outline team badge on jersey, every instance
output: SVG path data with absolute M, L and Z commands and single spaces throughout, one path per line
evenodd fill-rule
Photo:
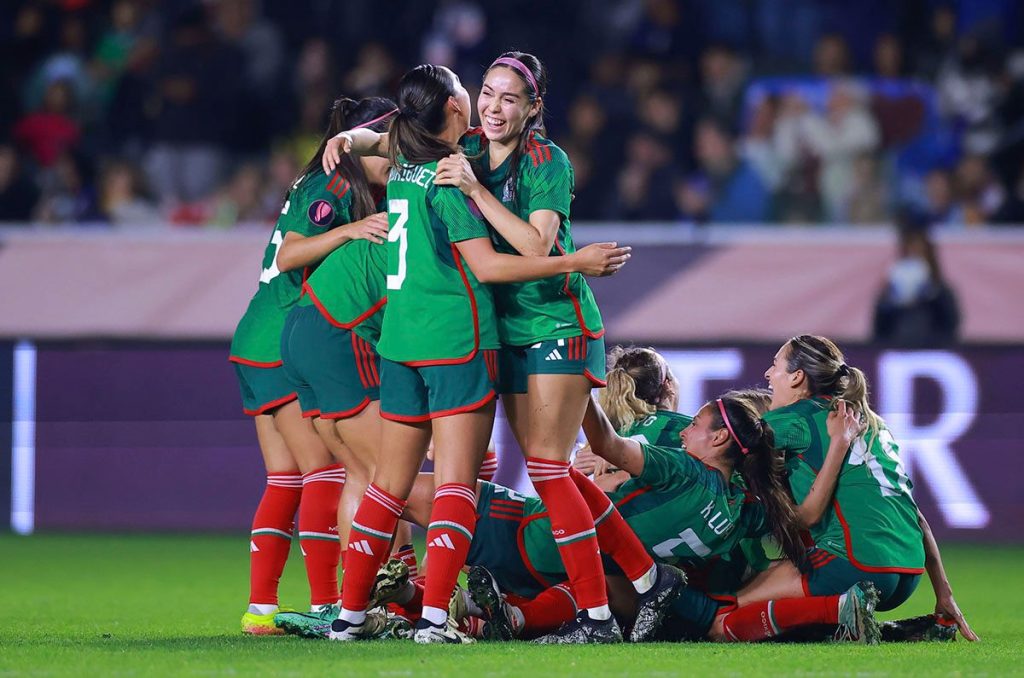
M 320 199 L 313 202 L 310 206 L 307 213 L 311 223 L 323 227 L 330 225 L 334 218 L 334 209 L 328 201 Z

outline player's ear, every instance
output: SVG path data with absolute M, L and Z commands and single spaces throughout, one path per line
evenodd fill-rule
M 787 375 L 790 387 L 796 390 L 800 389 L 805 384 L 806 378 L 805 372 L 801 369 L 797 369 Z
M 459 103 L 455 96 L 449 96 L 448 100 L 448 104 L 452 111 L 457 114 L 462 114 L 463 112 Z
M 543 100 L 541 97 L 537 97 L 532 103 L 529 112 L 528 117 L 532 117 L 538 114 L 542 110 L 543 106 Z

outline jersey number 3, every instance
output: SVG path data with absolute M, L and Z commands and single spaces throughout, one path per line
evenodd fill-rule
M 406 226 L 409 216 L 409 201 L 405 199 L 390 199 L 388 205 L 389 213 L 396 216 L 394 225 L 390 227 L 388 234 L 388 242 L 398 242 L 398 269 L 396 274 L 388 274 L 386 282 L 387 289 L 392 290 L 400 289 L 406 277 L 407 268 L 408 230 Z

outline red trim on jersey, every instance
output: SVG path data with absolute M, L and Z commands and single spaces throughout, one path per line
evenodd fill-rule
M 800 578 L 801 586 L 805 597 L 812 597 L 809 587 L 809 574 L 803 574 Z
M 579 324 L 584 335 L 591 339 L 596 339 L 602 337 L 605 332 L 604 328 L 596 333 L 588 329 L 584 320 L 579 300 L 570 290 L 571 273 L 566 273 L 563 287 L 563 291 L 572 301 Z M 565 256 L 566 252 L 556 238 L 554 245 L 558 250 L 561 256 Z
M 320 409 L 312 409 L 314 410 L 302 411 L 302 418 L 311 418 L 320 416 L 321 412 Z
M 380 385 L 380 378 L 375 358 L 376 355 L 374 346 L 364 339 L 359 336 L 359 345 L 365 357 L 367 367 L 371 382 L 369 386 L 375 387 Z
M 469 405 L 436 412 L 431 412 L 425 415 L 399 415 L 387 413 L 382 410 L 380 415 L 384 418 L 394 421 L 412 423 L 418 423 L 442 417 L 474 411 L 482 407 L 487 404 L 496 397 L 495 391 L 491 390 L 485 397 L 478 401 Z
M 368 406 L 371 401 L 370 397 L 364 397 L 364 399 L 355 407 L 346 411 L 323 413 L 319 415 L 322 419 L 337 420 L 352 417 L 361 412 Z
M 704 594 L 708 597 L 720 603 L 719 609 L 715 612 L 717 617 L 728 612 L 731 612 L 738 608 L 738 600 L 736 596 L 722 595 Z
M 474 327 L 474 343 L 472 351 L 465 356 L 458 358 L 402 362 L 403 365 L 410 367 L 419 367 L 463 364 L 473 359 L 478 351 L 480 334 L 479 329 L 479 320 L 476 300 L 462 263 L 462 258 L 455 244 L 450 244 L 455 263 L 464 284 L 470 303 Z
M 599 379 L 588 370 L 590 369 L 585 369 L 584 374 L 595 386 L 599 388 L 603 388 L 607 386 L 607 381 Z
M 483 351 L 486 366 L 489 378 L 493 381 L 498 380 L 498 373 L 497 350 L 491 349 Z
M 549 588 L 553 585 L 544 578 L 529 560 L 524 538 L 525 527 L 531 522 L 548 516 L 547 512 L 534 514 L 521 520 L 520 525 L 517 531 L 517 546 L 520 553 L 521 561 L 532 577 L 545 588 Z
M 387 303 L 387 297 L 383 297 L 367 310 L 350 322 L 344 323 L 337 320 L 331 315 L 312 289 L 305 280 L 302 288 L 304 293 L 308 294 L 312 302 L 329 323 L 336 327 L 343 329 L 350 330 L 362 323 L 381 309 Z
M 843 530 L 847 554 L 847 558 L 852 565 L 858 569 L 869 572 L 912 574 L 920 574 L 924 572 L 925 568 L 883 567 L 875 567 L 864 565 L 856 560 L 853 553 L 851 535 L 849 527 L 842 513 L 838 500 L 833 499 L 833 506 Z
M 291 393 L 291 394 L 265 404 L 254 410 L 248 410 L 243 408 L 243 411 L 246 415 L 253 416 L 264 414 L 271 410 L 286 404 L 298 398 L 297 393 Z
M 645 486 L 638 489 L 632 492 L 621 499 L 615 503 L 616 508 L 620 507 L 624 505 L 630 501 L 650 491 L 650 487 Z
M 267 369 L 272 368 L 283 366 L 283 361 L 279 360 L 267 363 L 265 362 L 259 362 L 250 360 L 236 356 L 229 356 L 228 360 L 231 362 L 257 368 L 263 368 Z
M 364 389 L 369 387 L 369 379 L 359 345 L 358 344 L 358 337 L 353 332 L 351 335 L 351 341 L 355 364 L 358 372 L 361 384 Z

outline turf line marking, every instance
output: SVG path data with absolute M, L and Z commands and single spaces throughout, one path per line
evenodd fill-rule
M 13 362 L 12 473 L 12 490 L 10 523 L 14 532 L 21 535 L 30 535 L 34 530 L 35 451 L 36 405 L 36 373 L 37 361 L 36 348 L 32 342 L 24 340 L 17 343 L 14 349 Z

